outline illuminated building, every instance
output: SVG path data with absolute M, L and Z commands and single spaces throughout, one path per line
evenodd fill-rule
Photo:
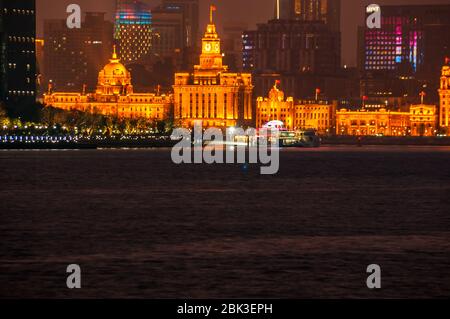
M 294 123 L 296 129 L 304 130 L 311 129 L 315 130 L 319 134 L 329 134 L 334 131 L 335 121 L 336 108 L 337 104 L 335 102 L 331 103 L 325 102 L 303 101 L 299 101 L 295 106 Z
M 35 39 L 36 64 L 36 72 L 37 76 L 36 87 L 37 96 L 38 98 L 42 97 L 43 94 L 45 89 L 44 86 L 45 81 L 44 80 L 44 74 L 43 76 L 44 68 L 44 49 L 45 41 L 42 39 Z
M 256 96 L 264 96 L 270 89 L 275 79 L 281 79 L 285 92 L 295 98 L 310 97 L 317 87 L 321 87 L 329 99 L 336 99 L 343 96 L 350 96 L 353 89 L 357 84 L 355 79 L 353 86 L 348 80 L 348 74 L 341 69 L 341 35 L 339 26 L 340 16 L 340 1 L 302 0 L 281 0 L 276 3 L 275 17 L 266 23 L 258 24 L 256 30 L 244 31 L 243 38 L 243 69 L 252 73 Z
M 440 99 L 439 126 L 448 133 L 450 133 L 450 102 L 450 66 L 449 64 L 450 60 L 446 58 L 446 65 L 443 66 L 442 71 L 442 75 L 440 81 L 440 86 L 439 93 Z
M 163 120 L 168 118 L 172 103 L 172 96 L 158 95 L 151 93 L 135 93 L 133 89 L 131 75 L 118 58 L 115 51 L 109 63 L 100 72 L 98 76 L 98 84 L 95 93 L 77 92 L 78 93 L 64 92 L 52 92 L 51 86 L 48 93 L 44 98 L 45 105 L 66 110 L 76 110 L 121 118 L 142 118 L 154 120 Z
M 291 97 L 285 98 L 285 93 L 277 88 L 278 83 L 277 81 L 271 90 L 270 90 L 268 98 L 264 98 L 260 97 L 257 98 L 256 113 L 256 126 L 261 129 L 265 124 L 271 121 L 282 121 L 288 130 L 294 130 L 294 99 Z
M 255 62 L 256 40 L 257 32 L 255 31 L 244 31 L 242 37 L 242 54 L 243 70 L 249 72 L 253 71 L 254 66 Z
M 152 15 L 148 6 L 141 1 L 133 0 L 117 0 L 117 4 L 115 20 L 115 36 L 116 41 L 119 46 L 119 55 L 125 64 L 130 64 L 140 62 L 147 58 L 151 50 L 152 36 Z
M 85 84 L 90 91 L 96 88 L 98 70 L 102 68 L 110 56 L 110 49 L 113 44 L 113 24 L 105 19 L 105 13 L 93 12 L 86 12 L 80 28 L 68 29 L 65 19 L 44 20 L 44 67 L 43 72 L 44 78 L 44 82 L 52 81 L 54 89 L 61 90 L 80 90 Z
M 36 98 L 36 66 L 35 49 L 36 23 L 35 0 L 20 1 L 0 0 L 0 100 L 13 108 L 19 105 L 24 106 L 29 105 L 34 103 Z
M 366 136 L 370 135 L 397 136 L 435 136 L 437 127 L 437 114 L 435 105 L 427 105 L 423 104 L 410 105 L 409 110 L 404 112 L 400 111 L 389 111 L 385 109 L 380 109 L 375 111 L 362 109 L 357 111 L 351 111 L 344 109 L 337 111 L 336 116 L 336 133 L 339 135 L 347 135 Z
M 292 97 L 285 98 L 285 93 L 277 88 L 277 81 L 270 91 L 268 98 L 257 97 L 256 120 L 257 127 L 262 127 L 267 123 L 271 121 L 280 121 L 284 123 L 285 127 L 289 130 L 306 130 L 311 129 L 316 131 L 320 134 L 327 134 L 333 131 L 336 108 L 336 103 L 330 103 L 322 101 L 297 101 L 296 103 Z
M 313 21 L 315 22 L 320 21 L 330 26 L 331 30 L 340 31 L 340 0 L 277 0 L 276 2 L 275 15 L 277 19 L 308 21 Z
M 355 111 L 349 111 L 345 109 L 342 109 L 336 112 L 336 134 L 341 135 L 368 136 L 366 135 L 402 136 L 406 136 L 408 133 L 410 122 L 410 112 L 393 112 L 382 109 L 375 111 L 367 111 L 363 110 Z
M 381 29 L 371 29 L 364 27 L 359 28 L 358 43 L 358 65 L 363 76 L 361 94 L 371 97 L 380 96 L 415 96 L 415 92 L 422 89 L 423 84 L 429 97 L 433 102 L 437 102 L 437 90 L 439 85 L 436 76 L 441 67 L 440 63 L 445 57 L 450 55 L 450 5 L 405 5 L 403 6 L 381 6 Z
M 412 136 L 434 136 L 437 131 L 437 109 L 435 105 L 428 105 L 421 104 L 417 105 L 410 105 L 410 127 Z
M 223 58 L 221 50 L 221 42 L 216 31 L 216 27 L 213 22 L 212 15 L 214 7 L 210 8 L 210 21 L 206 28 L 206 32 L 202 40 L 202 52 L 200 56 L 200 64 L 194 66 L 193 73 L 175 73 L 174 95 L 175 105 L 174 112 L 175 120 L 180 121 L 182 126 L 191 127 L 197 121 L 203 121 L 203 127 L 225 127 L 251 124 L 252 116 L 252 75 L 245 73 L 230 73 L 227 66 L 223 65 Z

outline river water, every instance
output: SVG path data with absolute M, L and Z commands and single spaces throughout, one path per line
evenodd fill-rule
M 261 176 L 257 164 L 245 169 L 238 165 L 174 165 L 168 149 L 59 151 L 0 151 L 0 298 L 257 298 L 399 298 L 450 297 L 450 147 L 380 147 L 323 147 L 319 149 L 288 149 L 281 152 L 280 172 L 273 176 Z M 66 286 L 66 266 L 77 263 L 82 268 L 82 290 L 69 290 Z M 382 290 L 369 290 L 366 285 L 366 267 L 376 263 L 382 268 Z

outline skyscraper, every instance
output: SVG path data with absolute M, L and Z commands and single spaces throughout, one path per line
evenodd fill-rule
M 340 0 L 276 0 L 275 6 L 275 19 L 308 21 L 315 22 L 321 21 L 328 25 L 331 30 L 336 31 L 340 31 Z
M 244 32 L 248 27 L 247 23 L 241 22 L 237 22 L 235 23 L 228 23 L 223 26 L 223 43 L 224 59 L 225 63 L 229 66 L 232 71 L 243 71 L 243 40 L 242 36 Z
M 184 13 L 180 10 L 166 8 L 160 6 L 152 10 L 152 19 L 153 17 L 152 26 L 152 48 L 151 52 L 161 58 L 174 56 L 174 54 L 180 54 L 184 48 L 186 42 L 184 28 Z
M 323 22 L 305 22 L 294 20 L 272 20 L 267 23 L 258 25 L 257 30 L 244 32 L 243 39 L 243 64 L 245 70 L 253 72 L 255 87 L 255 93 L 263 97 L 271 88 L 275 80 L 281 80 L 283 90 L 295 98 L 303 98 L 313 96 L 316 88 L 320 87 L 330 97 L 335 97 L 339 94 L 345 94 L 342 85 L 346 82 L 341 79 L 334 79 L 340 72 L 341 55 L 340 38 L 340 33 L 331 31 Z
M 394 95 L 396 90 L 401 96 L 406 94 L 417 96 L 419 88 L 418 86 L 426 85 L 428 96 L 436 101 L 438 85 L 436 74 L 440 72 L 441 64 L 445 57 L 450 55 L 450 5 L 429 5 L 409 6 L 381 6 L 381 29 L 370 29 L 366 27 L 361 27 L 359 33 L 359 53 L 358 62 L 360 71 L 364 77 L 363 87 L 370 88 L 361 94 L 368 95 L 386 92 L 374 83 L 377 81 L 382 85 L 390 79 L 396 79 L 398 83 L 391 86 L 395 90 L 390 90 Z M 416 85 L 406 84 L 405 81 L 415 81 Z M 407 89 L 412 86 L 412 91 Z
M 316 88 L 320 88 L 329 97 L 335 98 L 350 92 L 354 88 L 348 86 L 347 79 L 343 79 L 341 69 L 340 0 L 275 0 L 275 17 L 266 23 L 257 25 L 256 30 L 243 32 L 243 66 L 245 70 L 252 72 L 255 85 L 255 93 L 259 96 L 264 96 L 272 87 L 275 80 L 281 80 L 281 87 L 287 94 L 296 98 L 308 98 L 314 96 Z
M 68 29 L 66 25 L 66 20 L 48 20 L 44 21 L 44 71 L 45 81 L 52 81 L 55 88 L 59 90 L 79 90 L 86 84 L 88 89 L 92 89 L 96 87 L 98 71 L 108 60 L 113 43 L 113 24 L 105 19 L 105 13 L 90 12 L 86 12 L 81 28 Z
M 199 0 L 162 0 L 162 7 L 169 10 L 176 10 L 183 11 L 184 21 L 185 47 L 197 47 L 197 44 L 200 39 L 199 36 Z
M 117 0 L 115 20 L 115 38 L 119 48 L 119 55 L 125 64 L 137 63 L 141 62 L 146 58 L 150 52 L 152 39 L 152 15 L 149 6 L 138 0 Z
M 29 105 L 35 102 L 36 96 L 36 64 L 35 47 L 36 23 L 35 0 L 20 1 L 0 0 L 0 101 L 3 101 L 12 108 Z

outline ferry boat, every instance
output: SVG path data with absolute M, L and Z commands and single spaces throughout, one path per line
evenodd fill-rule
M 278 141 L 280 147 L 320 147 L 321 140 L 314 130 L 303 130 L 289 131 L 284 127 L 284 123 L 280 121 L 272 121 L 264 125 L 262 129 L 259 129 L 257 135 L 258 139 L 265 138 L 269 140 L 273 137 L 267 136 L 270 135 L 271 130 L 275 130 L 277 135 Z

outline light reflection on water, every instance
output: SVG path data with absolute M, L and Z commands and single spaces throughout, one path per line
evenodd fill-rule
M 399 146 L 325 147 L 317 149 L 287 149 L 282 151 L 279 175 L 261 176 L 255 164 L 245 173 L 236 165 L 173 165 L 170 159 L 170 149 L 31 152 L 13 151 L 0 152 L 1 173 L 0 212 L 0 297 L 199 297 L 288 297 L 292 298 L 349 297 L 409 297 L 448 296 L 450 281 L 449 147 L 411 147 Z M 79 262 L 82 266 L 84 278 L 82 291 L 70 292 L 65 288 L 65 266 Z M 382 264 L 384 289 L 374 294 L 365 287 L 365 268 L 372 263 Z

